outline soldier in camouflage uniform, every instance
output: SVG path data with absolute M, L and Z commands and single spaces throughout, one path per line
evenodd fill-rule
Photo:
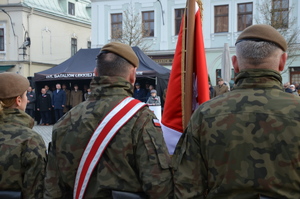
M 1 73 L 0 76 L 0 152 L 0 191 L 11 191 L 22 192 L 23 199 L 39 199 L 43 197 L 43 182 L 45 174 L 46 158 L 46 148 L 43 139 L 35 132 L 32 129 L 34 121 L 25 111 L 27 100 L 26 91 L 29 85 L 28 79 L 14 73 Z
M 49 160 L 46 171 L 44 198 L 72 198 L 76 172 L 83 152 L 90 138 L 101 120 L 118 104 L 125 98 L 133 95 L 133 87 L 138 60 L 135 54 L 128 45 L 113 42 L 108 44 L 103 47 L 101 52 L 98 56 L 97 68 L 95 70 L 95 76 L 90 84 L 92 93 L 89 98 L 68 112 L 53 128 L 52 143 L 49 153 Z M 100 198 L 107 199 L 112 198 L 112 190 L 137 193 L 141 192 L 146 194 L 147 198 L 164 199 L 173 197 L 173 185 L 172 176 L 170 168 L 170 159 L 162 134 L 161 128 L 154 124 L 153 119 L 156 119 L 155 115 L 150 111 L 148 107 L 143 107 L 120 129 L 108 145 L 92 174 L 85 193 L 84 198 Z
M 185 132 L 180 139 L 173 157 L 175 189 L 176 198 L 205 198 L 210 199 L 215 198 L 220 199 L 225 198 L 235 199 L 258 198 L 262 196 L 274 198 L 300 198 L 300 132 L 300 102 L 299 97 L 283 92 L 281 72 L 284 68 L 287 57 L 286 51 L 287 47 L 285 39 L 273 27 L 266 25 L 253 25 L 244 30 L 237 39 L 236 48 L 236 55 L 232 59 L 235 72 L 239 72 L 235 82 L 234 90 L 217 97 L 201 105 L 194 113 Z

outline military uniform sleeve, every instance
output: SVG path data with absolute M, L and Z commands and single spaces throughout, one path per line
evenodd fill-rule
M 154 199 L 163 198 L 173 198 L 173 184 L 172 175 L 170 167 L 170 157 L 165 143 L 163 137 L 162 133 L 161 128 L 153 123 L 153 119 L 155 119 L 154 114 L 149 109 L 143 113 L 140 117 L 144 121 L 143 126 L 140 130 L 141 136 L 137 145 L 136 154 L 136 159 L 139 176 L 141 180 L 142 187 L 145 193 L 151 198 L 156 198 Z
M 47 160 L 46 152 L 46 148 L 44 142 L 40 136 L 39 135 L 35 135 L 29 140 L 28 141 L 26 146 L 23 151 L 22 160 L 22 166 L 24 169 L 23 186 L 22 195 L 23 193 L 23 198 L 43 198 L 44 182 L 46 162 Z
M 46 174 L 44 182 L 45 186 L 44 197 L 44 199 L 61 199 L 65 198 L 64 193 L 66 190 L 62 181 L 58 167 L 58 162 L 56 154 L 57 148 L 57 139 L 56 135 L 57 133 L 54 127 L 53 131 L 52 140 L 49 150 L 48 155 L 48 161 L 46 169 Z
M 202 157 L 200 147 L 199 138 L 192 133 L 198 134 L 200 126 L 198 121 L 194 122 L 191 120 L 188 127 L 184 133 L 181 137 L 176 147 L 175 153 L 172 158 L 172 163 L 174 171 L 174 186 L 175 198 L 186 198 L 184 199 L 193 198 L 205 198 L 207 173 L 205 163 Z

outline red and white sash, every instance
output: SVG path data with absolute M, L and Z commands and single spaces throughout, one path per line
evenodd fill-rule
M 102 121 L 97 128 L 93 134 L 90 140 L 85 149 L 80 161 L 76 176 L 74 187 L 73 198 L 76 199 L 82 199 L 91 175 L 107 146 L 111 140 L 121 127 L 139 110 L 147 105 L 131 97 L 127 97 L 122 101 L 113 109 L 109 113 Z

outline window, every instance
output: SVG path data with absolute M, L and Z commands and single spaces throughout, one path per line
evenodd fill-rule
M 111 36 L 113 39 L 117 39 L 122 37 L 122 13 L 118 13 L 116 14 L 111 14 Z
M 4 51 L 4 28 L 0 28 L 0 51 Z
M 288 82 L 292 82 L 294 84 L 300 83 L 300 67 L 289 67 L 290 77 L 290 81 Z
M 73 15 L 75 15 L 75 4 L 70 2 L 68 2 L 68 14 Z
M 153 38 L 154 34 L 154 11 L 144 11 L 146 12 L 142 12 L 142 19 L 144 27 L 143 26 L 144 30 L 144 35 L 142 36 L 147 37 L 152 36 Z
M 183 14 L 184 14 L 184 9 L 175 9 L 175 35 L 178 35 L 180 30 L 181 23 Z
M 227 5 L 224 5 L 220 6 L 215 6 L 214 10 L 215 12 L 215 33 L 224 32 L 228 32 L 228 12 L 229 6 Z
M 77 39 L 76 38 L 72 38 L 71 41 L 71 56 L 73 56 L 77 51 Z
M 87 44 L 87 48 L 90 49 L 91 49 L 91 41 L 88 41 Z
M 250 3 L 244 3 L 238 4 L 238 31 L 242 31 L 247 27 L 252 25 L 253 9 L 253 4 L 252 2 Z
M 289 19 L 289 0 L 273 0 L 272 3 L 272 12 L 271 25 L 275 28 L 288 28 Z

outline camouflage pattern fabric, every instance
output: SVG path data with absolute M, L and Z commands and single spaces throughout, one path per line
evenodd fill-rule
M 160 127 L 156 127 L 153 122 L 155 115 L 150 111 L 148 107 L 144 107 L 139 111 L 124 125 L 110 142 L 94 171 L 89 182 L 85 193 L 84 198 L 103 198 L 107 199 L 111 198 L 111 191 L 115 190 L 131 192 L 145 192 L 149 198 L 173 198 L 173 181 L 170 166 L 170 160 Z M 131 84 L 120 77 L 103 77 L 94 77 L 91 83 L 91 88 L 92 92 L 88 100 L 81 103 L 64 115 L 54 127 L 52 137 L 52 145 L 49 152 L 49 160 L 46 171 L 44 198 L 72 198 L 76 172 L 83 152 L 90 138 L 100 122 L 118 103 L 126 97 L 131 96 L 133 88 Z
M 219 96 L 201 105 L 194 113 L 185 132 L 180 139 L 173 157 L 175 189 L 176 198 L 190 198 L 225 199 L 258 198 L 259 194 L 275 198 L 300 198 L 300 97 L 283 92 L 280 74 L 272 70 L 252 70 L 242 71 L 236 78 L 234 90 Z
M 46 148 L 42 137 L 32 130 L 33 124 L 33 119 L 23 111 L 16 109 L 4 109 L 2 114 L 0 114 L 0 190 L 13 191 L 22 191 L 23 198 L 30 199 L 34 198 L 39 199 L 43 197 L 44 180 L 46 163 Z

